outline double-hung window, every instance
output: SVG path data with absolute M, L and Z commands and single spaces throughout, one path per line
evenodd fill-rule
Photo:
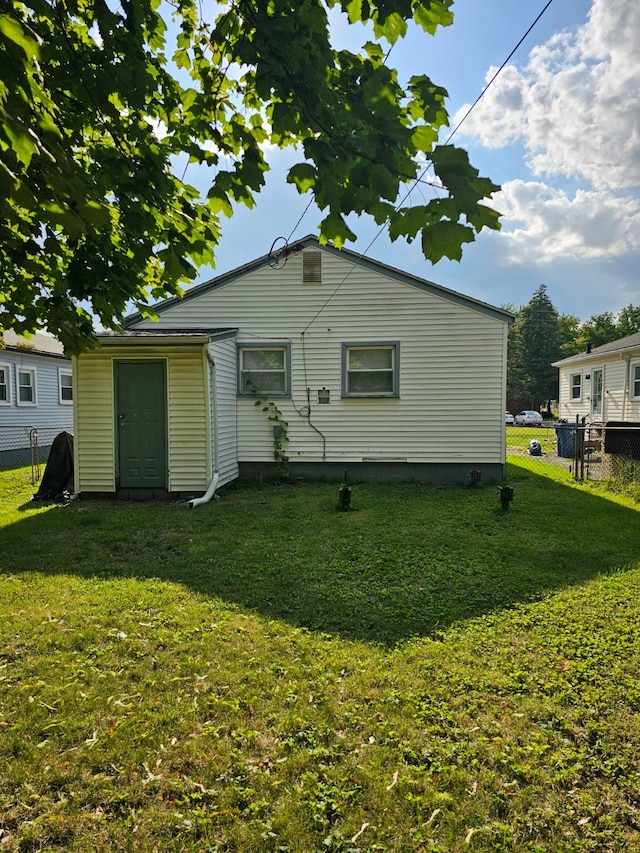
M 24 368 L 20 367 L 17 372 L 18 380 L 18 405 L 27 406 L 34 406 L 37 404 L 36 391 L 36 371 L 32 368 Z
M 59 402 L 64 405 L 72 405 L 73 399 L 72 372 L 67 369 L 59 368 Z
M 381 342 L 379 343 L 344 343 L 342 350 L 342 397 L 399 397 L 399 342 Z
M 582 373 L 575 373 L 570 375 L 570 391 L 571 401 L 580 401 L 582 397 Z
M 281 344 L 243 344 L 238 347 L 238 391 L 239 395 L 282 397 L 290 395 L 291 356 L 290 343 Z
M 0 405 L 7 405 L 11 403 L 10 386 L 10 368 L 8 364 L 0 364 Z

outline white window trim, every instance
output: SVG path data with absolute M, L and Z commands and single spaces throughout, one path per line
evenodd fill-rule
M 16 404 L 21 407 L 37 407 L 38 403 L 37 388 L 37 384 L 36 367 L 21 367 L 16 365 Z M 21 401 L 20 396 L 20 373 L 28 373 L 32 375 L 33 401 Z
M 342 363 L 341 367 L 342 379 L 342 398 L 355 399 L 398 398 L 400 394 L 400 341 L 368 341 L 364 342 L 342 342 Z M 393 356 L 392 372 L 393 388 L 392 392 L 351 392 L 348 388 L 348 357 L 350 349 L 356 348 L 367 349 L 385 348 L 392 350 Z
M 630 361 L 629 368 L 629 400 L 640 400 L 640 395 L 636 395 L 633 393 L 634 385 L 634 376 L 635 368 L 640 367 L 640 359 L 637 359 Z
M 606 381 L 605 368 L 604 364 L 600 364 L 590 368 L 590 391 L 588 399 L 589 401 L 589 413 L 591 417 L 599 419 L 604 419 L 605 410 L 606 390 L 605 379 Z M 601 411 L 599 412 L 594 411 L 594 374 L 597 370 L 602 372 L 602 388 Z
M 246 343 L 242 342 L 238 342 L 237 347 L 238 354 L 237 361 L 237 395 L 241 397 L 246 397 L 291 398 L 291 343 L 279 341 L 273 342 L 265 341 L 258 343 L 250 342 Z M 266 392 L 246 390 L 243 386 L 242 382 L 243 370 L 243 351 L 252 349 L 255 350 L 276 350 L 284 352 L 284 382 L 285 388 L 284 393 Z
M 582 402 L 584 385 L 584 377 L 582 371 L 575 371 L 569 374 L 569 401 L 572 403 L 578 403 Z M 573 379 L 576 375 L 580 377 L 580 393 L 578 397 L 574 397 L 573 394 L 574 385 L 573 384 Z
M 63 391 L 62 376 L 68 376 L 72 378 L 72 372 L 71 368 L 58 367 L 58 381 L 59 401 L 60 405 L 69 406 L 73 406 L 73 380 L 71 383 L 71 388 L 72 396 L 70 400 L 63 399 L 62 389 Z
M 10 406 L 12 403 L 12 396 L 11 367 L 9 363 L 2 362 L 0 365 L 0 369 L 4 371 L 5 375 L 5 379 L 7 391 L 7 400 L 0 400 L 0 406 Z

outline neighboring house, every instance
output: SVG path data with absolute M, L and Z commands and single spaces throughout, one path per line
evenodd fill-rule
M 559 416 L 572 422 L 578 417 L 586 417 L 587 422 L 640 422 L 640 332 L 553 363 L 559 370 Z
M 73 429 L 73 386 L 71 361 L 65 357 L 62 344 L 53 337 L 38 332 L 27 340 L 10 330 L 0 331 L 0 464 L 7 465 L 28 463 L 30 459 L 30 446 L 36 439 L 41 448 L 40 460 L 45 459 L 50 445 L 58 432 Z
M 216 471 L 221 485 L 241 476 L 255 477 L 277 465 L 273 455 L 286 454 L 290 475 L 342 478 L 346 469 L 356 479 L 468 482 L 471 470 L 479 470 L 484 481 L 503 479 L 505 458 L 504 404 L 509 313 L 348 251 L 320 245 L 315 237 L 306 237 L 289 249 L 282 267 L 267 255 L 156 306 L 157 323 L 135 314 L 127 319 L 123 334 L 102 334 L 100 347 L 78 357 L 76 366 L 75 439 L 76 492 L 81 493 L 119 493 L 126 495 L 192 494 L 206 490 Z

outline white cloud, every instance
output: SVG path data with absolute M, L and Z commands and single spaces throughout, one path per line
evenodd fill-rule
M 477 135 L 485 146 L 495 148 L 520 140 L 527 151 L 527 164 L 536 176 L 557 176 L 586 180 L 597 190 L 617 190 L 640 185 L 640 3 L 636 0 L 594 0 L 587 23 L 574 31 L 561 33 L 532 51 L 527 64 L 521 70 L 513 66 L 506 67 L 461 127 L 464 133 Z M 455 117 L 454 124 L 461 119 L 468 107 L 463 107 Z M 487 72 L 487 82 L 496 69 Z
M 508 261 L 522 263 L 544 263 L 571 258 L 582 260 L 620 257 L 640 249 L 640 201 L 631 197 L 622 198 L 608 192 L 577 191 L 572 198 L 562 190 L 552 188 L 543 183 L 515 180 L 504 184 L 501 192 L 493 197 L 492 204 L 504 214 L 503 246 L 507 246 Z

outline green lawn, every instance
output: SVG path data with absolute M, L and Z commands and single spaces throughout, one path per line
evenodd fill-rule
M 506 431 L 507 447 L 507 453 L 512 452 L 516 449 L 526 451 L 531 439 L 535 439 L 539 440 L 544 452 L 551 452 L 555 451 L 556 445 L 556 433 L 554 428 L 546 425 L 542 427 L 507 427 Z
M 224 851 L 312 853 L 316 851 L 552 851 L 639 851 L 640 805 L 640 516 L 635 504 L 574 485 L 562 469 L 542 478 L 526 457 L 508 470 L 515 497 L 509 513 L 500 510 L 495 487 L 467 488 L 355 485 L 352 512 L 336 513 L 337 486 L 322 484 L 233 488 L 206 506 L 77 502 L 64 506 L 32 504 L 25 470 L 0 474 L 0 851 Z

